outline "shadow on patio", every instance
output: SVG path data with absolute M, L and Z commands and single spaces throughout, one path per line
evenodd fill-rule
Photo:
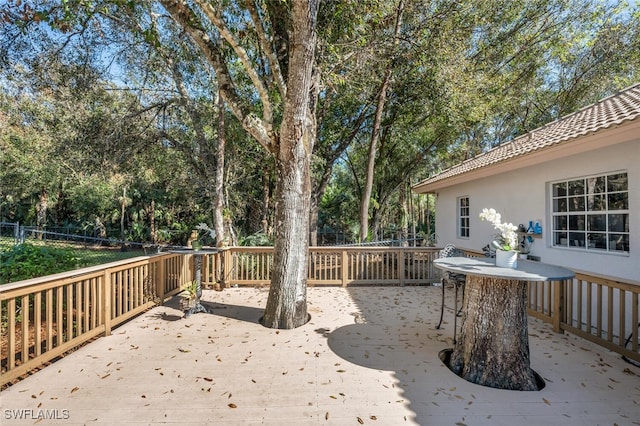
M 295 330 L 270 330 L 257 323 L 267 299 L 267 289 L 233 288 L 221 292 L 205 291 L 203 300 L 212 312 L 181 319 L 176 300 L 153 309 L 114 330 L 113 334 L 91 343 L 2 392 L 3 424 L 32 424 L 42 419 L 42 424 L 259 424 L 282 425 L 332 424 L 425 425 L 604 424 L 633 425 L 640 417 L 640 371 L 616 355 L 576 337 L 553 334 L 547 325 L 530 318 L 530 339 L 533 368 L 545 378 L 548 386 L 540 392 L 501 391 L 470 384 L 452 374 L 438 358 L 438 351 L 451 346 L 451 311 L 445 313 L 445 329 L 434 329 L 439 317 L 440 287 L 334 287 L 330 288 L 309 288 L 308 299 L 311 322 Z

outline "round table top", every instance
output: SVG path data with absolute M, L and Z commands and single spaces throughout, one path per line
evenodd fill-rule
M 197 255 L 214 254 L 219 252 L 219 249 L 203 249 L 195 250 L 191 248 L 185 248 L 183 249 L 173 249 L 168 251 L 169 253 L 178 254 L 190 254 Z
M 447 271 L 469 275 L 476 275 L 485 277 L 526 281 L 548 281 L 569 279 L 574 277 L 575 273 L 567 268 L 538 262 L 518 259 L 517 268 L 496 267 L 494 258 L 480 258 L 451 257 L 447 258 L 440 258 L 433 261 L 434 266 Z

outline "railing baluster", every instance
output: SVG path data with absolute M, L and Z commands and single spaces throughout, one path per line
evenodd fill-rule
M 34 294 L 34 302 L 33 306 L 34 316 L 34 358 L 41 355 L 42 343 L 42 292 L 39 291 Z
M 618 289 L 617 291 L 619 295 L 619 311 L 618 336 L 618 342 L 620 346 L 624 346 L 624 337 L 626 334 L 625 319 L 626 321 L 626 293 L 623 289 Z
M 607 339 L 609 342 L 613 342 L 613 288 L 608 286 L 607 309 Z
M 8 327 L 8 336 L 9 340 L 8 345 L 8 351 L 7 355 L 8 359 L 8 369 L 10 370 L 16 367 L 15 362 L 16 343 L 15 339 L 16 319 L 16 300 L 17 299 L 13 298 L 8 300 L 8 310 L 7 315 Z
M 20 357 L 22 365 L 28 361 L 29 345 L 30 310 L 29 295 L 24 295 L 21 299 L 21 315 L 22 319 L 21 324 L 22 340 Z

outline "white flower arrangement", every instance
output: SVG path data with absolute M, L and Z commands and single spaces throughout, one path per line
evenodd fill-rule
M 209 235 L 211 238 L 211 239 L 215 241 L 216 237 L 216 233 L 214 229 L 210 228 L 206 223 L 200 223 L 200 224 L 196 226 L 196 229 L 209 233 Z
M 490 209 L 484 208 L 481 212 L 479 216 L 481 220 L 485 220 L 491 222 L 493 225 L 499 232 L 496 236 L 496 240 L 492 241 L 494 248 L 507 251 L 517 251 L 518 247 L 518 237 L 516 232 L 518 228 L 517 226 L 511 223 L 501 223 L 501 215 L 495 209 L 491 208 Z

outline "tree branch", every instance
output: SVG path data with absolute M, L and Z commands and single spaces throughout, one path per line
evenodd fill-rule
M 283 99 L 286 97 L 286 83 L 281 71 L 279 62 L 272 47 L 271 43 L 269 43 L 264 27 L 260 19 L 254 0 L 247 0 L 246 3 L 248 8 L 258 36 L 259 42 L 267 58 L 274 79 Z
M 244 129 L 250 134 L 266 149 L 270 152 L 275 152 L 275 144 L 269 132 L 261 119 L 243 107 L 219 47 L 206 32 L 201 24 L 199 17 L 191 10 L 185 0 L 159 0 L 172 17 L 187 33 L 205 56 L 216 72 L 220 93 L 233 114 L 242 124 Z
M 246 72 L 257 91 L 262 103 L 264 118 L 264 124 L 267 128 L 268 133 L 272 133 L 273 117 L 273 112 L 267 89 L 264 85 L 262 80 L 253 66 L 246 50 L 241 46 L 237 37 L 233 34 L 219 15 L 219 12 L 215 10 L 212 4 L 204 0 L 194 0 L 195 3 L 199 5 L 207 17 L 217 29 L 221 35 L 232 48 L 242 63 Z

